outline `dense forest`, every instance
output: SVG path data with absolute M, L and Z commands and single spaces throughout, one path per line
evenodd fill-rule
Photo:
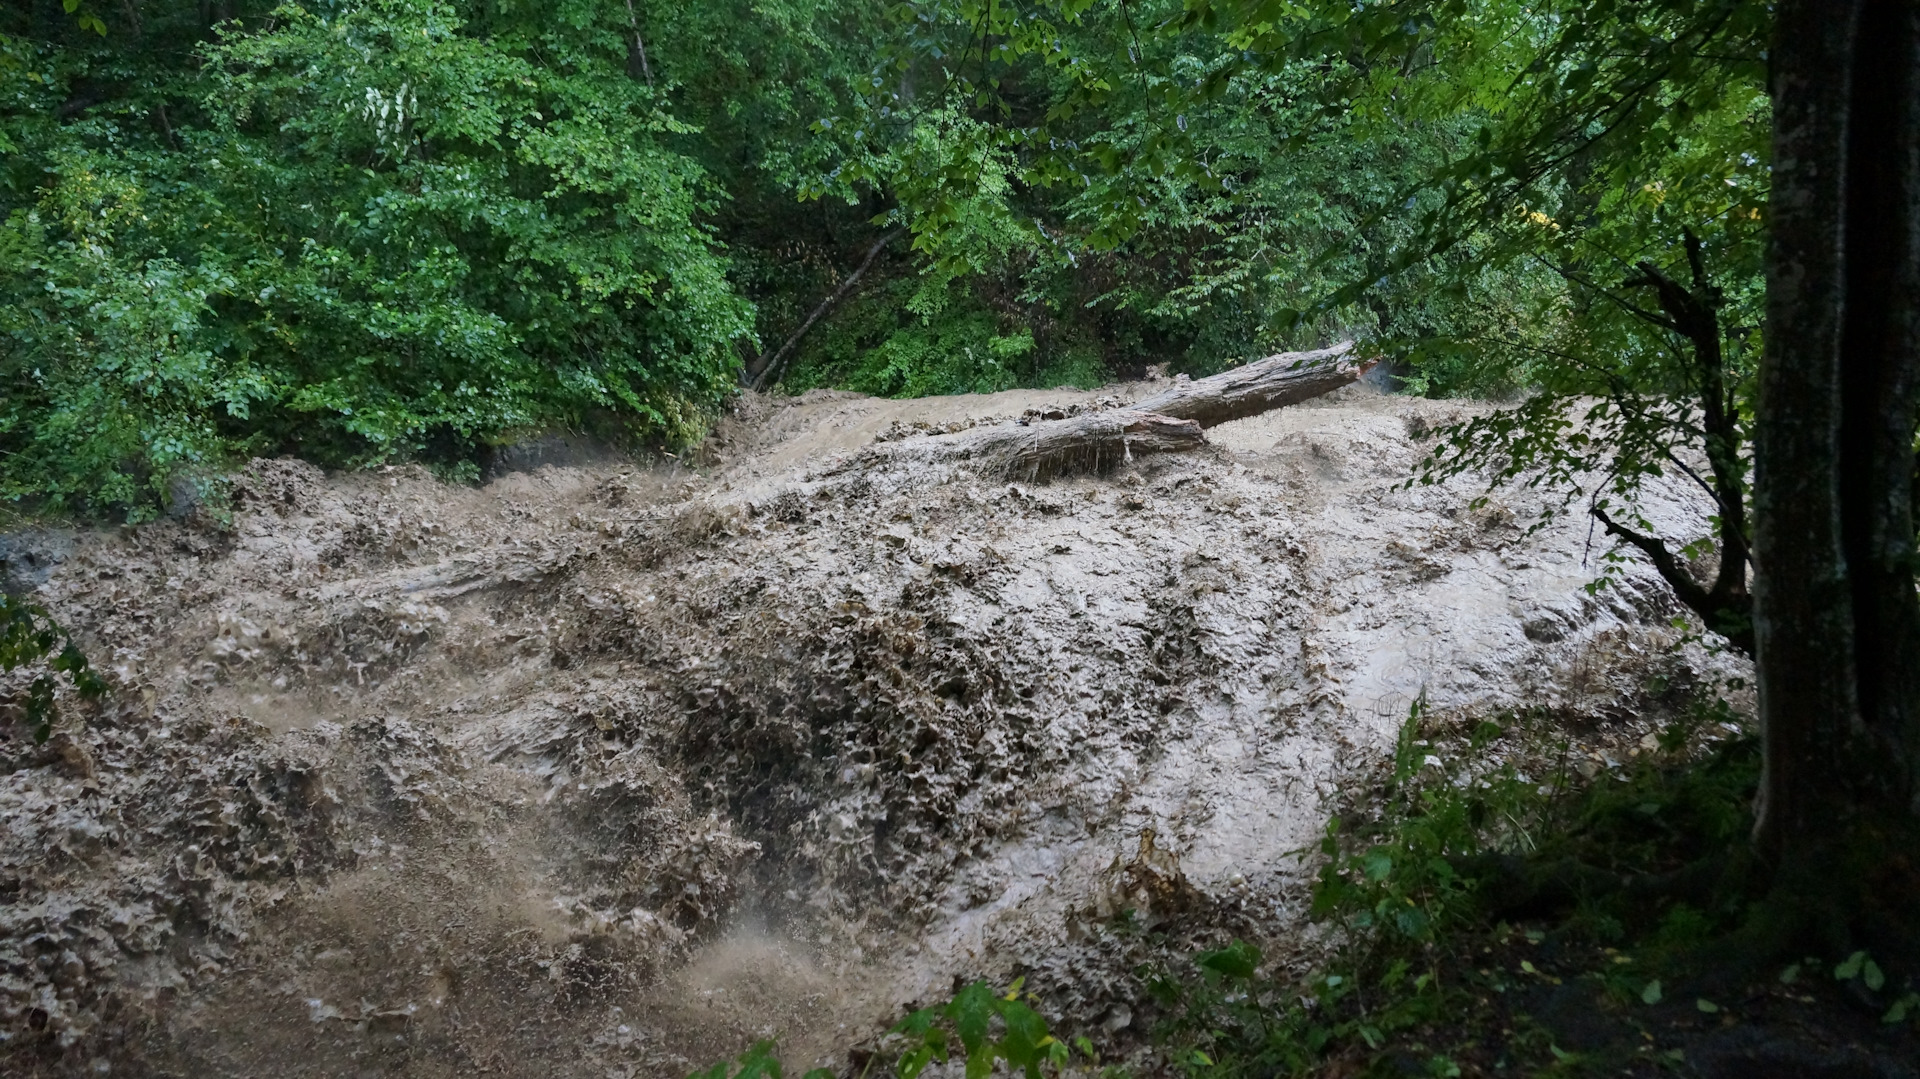
M 96 1044 L 117 1060 L 298 1070 L 291 1029 L 325 1061 L 516 1060 L 565 1050 L 581 1074 L 668 1075 L 708 1049 L 709 1079 L 780 1079 L 775 1046 L 719 1044 L 763 1017 L 689 1018 L 650 997 L 702 976 L 749 922 L 872 984 L 808 1050 L 838 1073 L 1159 1075 L 1804 1074 L 1911 1077 L 1920 1012 L 1920 539 L 1920 7 L 1898 0 L 926 0 L 864 4 L 793 0 L 17 0 L 0 15 L 0 606 L 9 841 L 0 851 L 0 1058 L 67 1075 Z M 214 1039 L 113 979 L 118 956 L 142 954 L 248 1035 Z M 502 879 L 524 889 L 485 915 L 512 946 L 414 970 Z M 580 434 L 616 463 L 502 481 L 510 447 Z M 379 895 L 364 971 L 324 941 L 341 879 Z M 1378 365 L 1379 394 L 1339 397 L 1210 444 L 1207 431 L 1344 387 Z M 916 1007 L 885 1036 L 847 1032 L 873 1004 Z M 1257 402 L 1208 412 L 1193 400 L 1233 383 Z M 536 853 L 501 857 L 491 827 Z
M 1754 13 L 1742 5 L 1502 7 L 1338 29 L 1355 39 L 1281 47 L 1236 11 L 1175 5 L 824 4 L 380 3 L 120 5 L 31 0 L 4 15 L 4 380 L 0 483 L 14 502 L 140 518 L 244 456 L 293 452 L 334 467 L 414 459 L 472 477 L 500 442 L 555 426 L 670 447 L 697 439 L 742 380 L 903 396 L 1099 382 L 1159 364 L 1202 375 L 1271 351 L 1359 334 L 1398 358 L 1416 392 L 1614 392 L 1647 414 L 1615 417 L 1659 453 L 1661 408 L 1688 379 L 1659 306 L 1661 281 L 1708 275 L 1731 394 L 1752 367 L 1769 120 Z M 1573 53 L 1596 34 L 1650 42 L 1677 34 L 1661 54 L 1594 69 Z M 1633 98 L 1606 100 L 1608 80 L 1645 75 Z M 832 310 L 817 308 L 864 267 Z M 1549 60 L 1513 78 L 1516 57 Z

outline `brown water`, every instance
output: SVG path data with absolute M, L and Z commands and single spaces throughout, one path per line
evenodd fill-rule
M 244 477 L 231 531 L 189 521 L 78 536 L 40 595 L 115 675 L 115 698 L 43 748 L 5 742 L 0 859 L 0 1062 L 45 1074 L 675 1076 L 774 1036 L 795 1066 L 840 1061 L 909 1003 L 937 999 L 965 979 L 1025 977 L 1060 1023 L 1125 1038 L 1146 1024 L 1135 964 L 1238 934 L 1259 939 L 1279 962 L 1309 962 L 1316 940 L 1302 919 L 1311 847 L 1335 798 L 1364 786 L 1417 695 L 1453 717 L 1544 701 L 1576 728 L 1644 722 L 1650 675 L 1681 683 L 1715 662 L 1696 649 L 1671 652 L 1673 604 L 1640 567 L 1593 595 L 1599 553 L 1582 523 L 1526 532 L 1540 505 L 1512 494 L 1470 511 L 1478 485 L 1401 488 L 1427 444 L 1410 434 L 1467 408 L 1356 389 L 1213 431 L 1211 451 L 1142 461 L 1135 472 L 1033 485 L 988 481 L 959 470 L 835 466 L 876 438 L 962 427 L 1135 390 L 888 401 L 822 394 L 779 406 L 755 398 L 695 463 L 606 463 L 507 475 L 480 489 L 448 487 L 413 469 L 330 477 L 297 462 L 257 462 Z M 1667 535 L 1703 533 L 1702 505 L 1675 491 L 1647 507 Z M 1153 944 L 1110 928 L 1127 909 L 1169 935 Z

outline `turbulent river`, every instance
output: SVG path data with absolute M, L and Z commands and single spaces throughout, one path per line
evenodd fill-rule
M 413 468 L 334 476 L 293 461 L 257 461 L 237 479 L 229 521 L 204 512 L 137 528 L 7 536 L 8 574 L 76 630 L 116 688 L 100 705 L 71 702 L 52 742 L 0 741 L 0 1062 L 10 1074 L 678 1076 L 772 1036 L 792 1065 L 839 1064 L 909 1003 L 933 1001 L 971 978 L 1024 979 L 1059 1024 L 1126 1042 L 1149 1020 L 1134 970 L 1143 959 L 1251 936 L 1279 963 L 1310 963 L 1320 939 L 1304 919 L 1312 850 L 1334 806 L 1366 791 L 1415 699 L 1455 719 L 1537 704 L 1573 730 L 1626 729 L 1717 660 L 1679 640 L 1668 592 L 1638 564 L 1595 591 L 1605 551 L 1577 512 L 1535 531 L 1540 495 L 1505 490 L 1473 509 L 1485 481 L 1406 487 L 1435 426 L 1477 408 L 1356 388 L 1209 431 L 1211 447 L 1100 475 L 1021 484 L 945 467 L 845 467 L 847 455 L 875 442 L 1123 400 L 1146 386 L 895 402 L 824 393 L 781 404 L 751 397 L 696 459 L 643 465 L 552 442 L 524 451 L 483 488 L 448 486 Z M 1679 489 L 1654 492 L 1645 510 L 1668 536 L 1704 533 L 1703 505 Z

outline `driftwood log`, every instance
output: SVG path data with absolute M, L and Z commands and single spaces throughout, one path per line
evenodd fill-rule
M 1101 471 L 1126 462 L 1138 455 L 1194 449 L 1207 443 L 1200 424 L 1131 409 L 1116 409 L 1027 425 L 1011 424 L 888 444 L 867 452 L 887 461 L 981 462 L 983 472 L 1025 479 L 1041 478 L 1066 472 Z
M 1027 424 L 1011 424 L 890 443 L 867 450 L 848 464 L 974 461 L 996 474 L 1029 479 L 1080 471 L 1102 471 L 1146 454 L 1192 450 L 1207 444 L 1204 428 L 1314 398 L 1356 381 L 1374 364 L 1354 361 L 1351 341 L 1309 352 L 1278 354 L 1208 378 L 1185 382 L 1129 407 Z
M 1372 363 L 1356 363 L 1352 357 L 1353 344 L 1349 340 L 1321 350 L 1277 354 L 1207 378 L 1183 383 L 1131 406 L 1133 410 L 1196 421 L 1203 429 L 1315 398 L 1356 381 L 1372 367 Z

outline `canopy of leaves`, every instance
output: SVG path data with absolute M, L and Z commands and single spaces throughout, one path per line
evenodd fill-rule
M 204 24 L 195 5 L 135 5 L 96 35 L 44 2 L 5 19 L 6 98 L 0 108 L 0 365 L 0 488 L 77 509 L 146 511 L 165 484 L 243 452 L 295 451 L 332 464 L 358 464 L 423 453 L 472 467 L 490 442 L 517 428 L 562 423 L 643 438 L 689 439 L 732 382 L 735 343 L 752 335 L 752 308 L 729 283 L 726 251 L 704 219 L 725 195 L 690 147 L 696 131 L 670 113 L 664 87 L 628 75 L 628 10 L 587 0 L 556 4 L 316 0 Z

